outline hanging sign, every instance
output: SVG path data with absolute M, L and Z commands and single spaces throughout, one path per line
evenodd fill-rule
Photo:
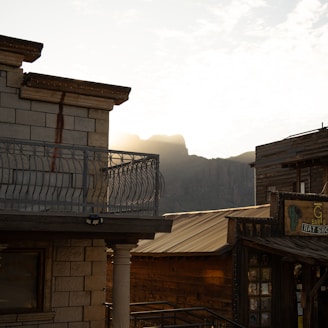
M 324 236 L 328 236 L 328 202 L 315 201 L 293 200 L 284 200 L 284 215 L 285 235 L 301 235 Z

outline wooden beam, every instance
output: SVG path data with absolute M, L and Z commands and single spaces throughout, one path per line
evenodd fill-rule
M 170 232 L 172 227 L 172 221 L 163 217 L 152 217 L 122 216 L 104 215 L 100 217 L 101 219 L 98 224 L 89 224 L 89 217 L 87 214 L 83 215 L 35 213 L 15 213 L 0 213 L 0 236 L 1 240 L 20 236 L 20 238 L 29 238 L 32 236 L 39 239 L 51 237 L 64 238 L 75 237 L 123 240 L 153 239 L 156 232 Z

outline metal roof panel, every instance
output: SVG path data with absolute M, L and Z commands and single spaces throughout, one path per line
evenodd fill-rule
M 171 233 L 157 233 L 154 240 L 141 240 L 136 248 L 131 252 L 136 255 L 159 254 L 166 255 L 174 253 L 204 253 L 219 252 L 227 247 L 228 223 L 227 216 L 232 217 L 245 217 L 264 218 L 269 217 L 270 205 L 261 205 L 255 206 L 205 211 L 174 213 L 165 214 L 164 217 L 173 221 Z

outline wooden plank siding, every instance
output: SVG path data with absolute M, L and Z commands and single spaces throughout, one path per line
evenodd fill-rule
M 298 185 L 301 181 L 305 183 L 305 192 L 310 193 L 321 193 L 328 176 L 328 131 L 325 127 L 315 132 L 289 138 L 279 141 L 256 147 L 256 158 L 255 162 L 256 176 L 256 204 L 264 204 L 269 202 L 268 195 L 270 188 L 274 187 L 276 191 L 298 192 Z
M 232 258 L 229 254 L 218 256 L 214 255 L 188 256 L 179 256 L 178 254 L 173 256 L 133 256 L 131 264 L 131 302 L 140 302 L 167 301 L 174 304 L 178 307 L 192 307 L 203 306 L 208 307 L 226 317 L 232 318 L 232 288 L 233 273 Z M 107 294 L 107 301 L 111 303 L 111 277 L 112 273 L 111 262 L 108 263 Z
M 193 212 L 173 213 L 162 216 L 173 221 L 171 234 L 156 234 L 154 240 L 140 240 L 138 244 L 131 252 L 131 292 L 130 299 L 131 303 L 160 302 L 168 302 L 180 308 L 206 307 L 229 319 L 233 319 L 233 310 L 235 310 L 239 289 L 236 293 L 236 276 L 234 272 L 236 264 L 236 258 L 233 247 L 236 242 L 236 220 L 229 220 L 228 216 L 235 217 L 249 222 L 248 218 L 256 218 L 260 220 L 270 220 L 270 206 L 266 205 Z M 111 251 L 108 250 L 107 296 L 106 300 L 110 303 L 112 302 L 112 274 Z M 138 307 L 138 311 L 149 310 L 149 307 L 143 305 Z M 228 221 L 233 223 L 228 227 Z

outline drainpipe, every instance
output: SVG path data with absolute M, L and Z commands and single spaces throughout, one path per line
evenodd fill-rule
M 126 328 L 130 326 L 130 258 L 131 257 L 130 253 L 131 249 L 136 247 L 136 244 L 116 244 L 110 247 L 114 250 L 112 257 L 113 271 L 112 303 L 112 328 Z
M 62 144 L 63 139 L 64 121 L 63 109 L 64 107 L 64 101 L 66 93 L 64 91 L 61 96 L 61 99 L 59 103 L 59 110 L 57 114 L 56 126 L 55 135 L 55 144 Z M 59 155 L 59 150 L 57 146 L 54 148 L 51 166 L 51 172 L 55 172 L 56 168 L 56 160 Z

